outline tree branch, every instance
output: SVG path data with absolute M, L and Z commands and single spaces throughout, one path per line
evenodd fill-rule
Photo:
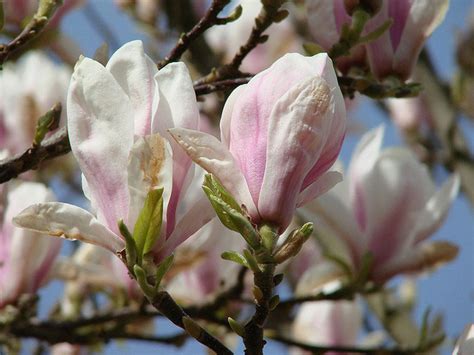
M 27 171 L 37 169 L 42 162 L 65 154 L 71 150 L 66 129 L 65 127 L 37 147 L 31 147 L 22 154 L 7 160 L 0 161 L 0 184 L 10 180 Z
M 172 62 L 179 60 L 183 53 L 186 51 L 193 41 L 209 28 L 216 24 L 219 20 L 217 16 L 230 1 L 231 0 L 213 0 L 211 5 L 207 12 L 191 30 L 186 33 L 183 33 L 174 47 L 168 55 L 161 61 L 157 65 L 159 69 Z
M 63 2 L 60 0 L 41 0 L 38 9 L 36 13 L 20 34 L 8 43 L 6 44 L 0 45 L 0 69 L 8 58 L 11 53 L 22 47 L 35 38 L 41 33 L 49 22 L 50 19 L 53 15 L 56 9 Z

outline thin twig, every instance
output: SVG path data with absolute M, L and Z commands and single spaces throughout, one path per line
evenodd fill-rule
M 21 32 L 21 33 L 8 43 L 6 44 L 0 45 L 0 69 L 8 59 L 9 55 L 22 47 L 38 36 L 44 29 L 53 15 L 56 9 L 62 2 L 62 0 L 51 0 L 47 1 L 41 1 L 37 12 L 26 26 Z
M 45 140 L 42 144 L 37 147 L 28 149 L 22 154 L 5 161 L 0 161 L 0 184 L 12 179 L 27 171 L 37 169 L 42 162 L 66 154 L 71 150 L 66 129 L 65 127 L 48 139 Z
M 203 328 L 189 318 L 189 317 L 183 310 L 171 297 L 165 290 L 157 293 L 150 303 L 161 313 L 172 322 L 179 327 L 187 331 L 192 337 L 218 354 L 234 354 L 229 349 L 216 338 L 209 333 Z M 189 319 L 192 325 L 192 330 L 190 326 L 185 324 L 184 319 Z
M 262 34 L 274 23 L 276 18 L 280 13 L 280 7 L 283 5 L 284 1 L 280 0 L 276 0 L 272 2 L 266 2 L 263 6 L 259 14 L 255 19 L 255 24 L 245 44 L 241 46 L 233 58 L 230 63 L 224 65 L 216 69 L 206 76 L 197 81 L 198 84 L 210 83 L 231 78 L 236 78 L 242 76 L 239 69 L 246 56 L 259 44 L 265 42 L 268 37 Z
M 214 25 L 218 22 L 218 15 L 223 9 L 226 5 L 230 3 L 230 0 L 213 0 L 210 7 L 206 13 L 199 21 L 189 32 L 182 34 L 176 44 L 168 55 L 161 61 L 157 65 L 160 69 L 166 65 L 172 62 L 179 60 L 183 53 L 187 50 L 191 43 L 205 31 Z

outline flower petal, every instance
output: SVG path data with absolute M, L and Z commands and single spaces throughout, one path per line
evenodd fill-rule
M 381 284 L 393 276 L 400 273 L 416 273 L 428 271 L 455 259 L 458 253 L 459 248 L 455 245 L 446 241 L 436 241 L 428 243 L 423 243 L 419 246 L 405 249 L 403 253 L 399 253 L 396 258 L 373 270 L 373 278 L 377 283 Z
M 79 240 L 100 246 L 113 252 L 121 251 L 125 246 L 124 241 L 96 219 L 92 214 L 85 210 L 76 206 L 68 204 L 56 202 L 42 203 L 33 205 L 27 208 L 14 218 L 13 221 L 16 226 L 56 237 L 60 237 L 72 240 Z
M 133 143 L 133 112 L 129 99 L 109 72 L 98 63 L 85 57 L 77 66 L 73 75 L 68 94 L 68 131 L 72 151 L 87 181 L 91 197 L 97 205 L 99 220 L 105 221 L 110 229 L 117 232 L 117 220 L 127 218 L 129 201 L 126 169 L 129 152 Z
M 128 168 L 128 181 L 130 192 L 130 206 L 128 224 L 129 228 L 133 229 L 137 218 L 144 205 L 148 192 L 155 189 L 163 188 L 163 205 L 165 211 L 170 198 L 172 185 L 172 156 L 171 147 L 168 142 L 158 134 L 142 137 L 138 137 L 130 153 L 130 158 Z M 166 226 L 166 216 L 163 216 L 163 226 Z
M 249 213 L 254 216 L 258 214 L 249 191 L 248 187 L 243 175 L 236 165 L 232 156 L 225 146 L 219 140 L 213 136 L 202 132 L 190 130 L 182 128 L 175 128 L 169 130 L 174 139 L 178 142 L 191 158 L 195 162 L 208 172 L 214 175 L 232 195 L 238 202 L 244 205 Z
M 134 112 L 134 130 L 135 134 L 140 136 L 149 135 L 151 131 L 152 120 L 157 109 L 158 103 L 158 92 L 154 77 L 158 71 L 154 62 L 145 54 L 142 41 L 136 40 L 127 43 L 118 49 L 111 57 L 106 66 L 122 89 L 129 98 Z
M 290 89 L 276 104 L 269 120 L 268 137 L 266 158 L 265 172 L 258 202 L 258 210 L 263 220 L 276 223 L 283 231 L 290 222 L 296 207 L 297 197 L 301 189 L 305 177 L 311 168 L 319 158 L 330 126 L 324 121 L 331 120 L 335 102 L 331 99 L 330 88 L 325 80 L 319 77 L 315 77 L 304 81 Z
M 412 1 L 409 15 L 402 33 L 398 48 L 395 46 L 395 53 L 393 61 L 393 70 L 402 76 L 403 79 L 407 79 L 411 75 L 421 50 L 425 41 L 439 24 L 442 22 L 449 6 L 449 0 L 419 0 Z
M 342 174 L 336 171 L 330 171 L 319 177 L 315 182 L 310 185 L 299 194 L 297 202 L 297 207 L 303 206 L 321 195 L 327 192 L 337 184 L 341 182 L 343 178 Z
M 426 204 L 423 210 L 418 217 L 418 221 L 415 228 L 416 242 L 422 241 L 434 233 L 439 228 L 446 216 L 449 210 L 449 208 L 456 196 L 459 190 L 460 184 L 460 178 L 458 174 L 454 174 L 444 183 L 440 190 L 435 193 Z
M 187 185 L 191 180 L 193 170 L 190 159 L 174 140 L 169 135 L 167 130 L 171 128 L 178 127 L 193 129 L 198 129 L 199 121 L 199 111 L 193 86 L 189 72 L 185 64 L 181 62 L 169 64 L 163 68 L 156 74 L 155 78 L 158 84 L 160 98 L 157 113 L 153 123 L 153 132 L 161 134 L 164 138 L 169 139 L 173 153 L 173 185 L 171 197 L 167 211 L 168 226 L 167 227 L 167 234 L 169 234 L 174 226 L 176 210 L 181 194 L 187 189 Z

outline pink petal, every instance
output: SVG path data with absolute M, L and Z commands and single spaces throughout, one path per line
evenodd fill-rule
M 447 215 L 451 205 L 458 193 L 460 185 L 460 176 L 454 173 L 428 201 L 422 212 L 420 213 L 416 227 L 414 232 L 416 236 L 415 242 L 419 242 L 429 237 L 440 227 Z
M 442 21 L 448 9 L 449 0 L 418 0 L 416 1 L 411 1 L 411 8 L 402 33 L 399 45 L 395 49 L 395 55 L 393 65 L 394 71 L 401 75 L 404 80 L 410 77 L 418 58 L 418 56 L 426 40 L 434 30 Z
M 327 135 L 329 126 L 326 121 L 332 119 L 333 105 L 330 88 L 325 80 L 315 77 L 307 80 L 289 90 L 275 105 L 269 124 L 267 147 L 265 173 L 258 203 L 258 209 L 263 220 L 267 222 L 274 222 L 284 230 L 290 222 L 296 207 L 297 197 L 300 191 L 305 177 L 310 169 L 319 158 Z
M 167 234 L 171 233 L 175 223 L 175 216 L 178 203 L 181 195 L 187 188 L 186 182 L 190 181 L 188 175 L 193 175 L 191 161 L 187 155 L 169 135 L 167 130 L 171 128 L 178 127 L 193 129 L 198 129 L 199 119 L 199 112 L 195 94 L 190 75 L 184 63 L 179 62 L 177 63 L 170 63 L 159 71 L 155 78 L 158 84 L 160 96 L 157 114 L 153 122 L 153 132 L 161 134 L 164 138 L 169 139 L 173 152 L 173 187 L 170 201 L 168 206 L 167 213 L 168 224 L 167 227 Z
M 99 219 L 105 221 L 110 229 L 117 232 L 117 220 L 127 218 L 129 201 L 126 169 L 129 152 L 133 143 L 133 112 L 129 99 L 109 72 L 98 63 L 85 57 L 76 67 L 71 82 L 68 94 L 68 130 L 72 151 L 87 181 L 92 199 L 97 205 Z
M 259 215 L 251 197 L 248 187 L 243 175 L 236 165 L 233 157 L 227 149 L 218 139 L 211 135 L 202 132 L 189 130 L 182 128 L 175 128 L 169 130 L 174 139 L 178 142 L 191 158 L 195 162 L 208 172 L 216 176 L 223 185 L 234 197 L 238 202 L 244 205 L 251 216 L 258 219 Z
M 158 92 L 154 77 L 158 71 L 155 63 L 145 54 L 142 41 L 135 40 L 127 43 L 118 49 L 112 56 L 106 66 L 122 89 L 129 98 L 134 112 L 134 131 L 136 135 L 142 136 L 151 134 L 151 128 L 152 120 L 158 105 Z

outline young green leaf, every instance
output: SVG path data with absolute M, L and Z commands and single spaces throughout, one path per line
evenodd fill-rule
M 233 251 L 226 251 L 221 254 L 221 258 L 225 260 L 231 261 L 239 264 L 248 268 L 249 266 L 246 260 L 242 255 L 237 252 Z
M 133 233 L 133 238 L 135 241 L 137 247 L 138 257 L 141 258 L 146 254 L 151 251 L 157 239 L 159 238 L 161 230 L 163 209 L 163 188 L 149 191 L 143 207 L 137 219 Z
M 155 290 L 158 290 L 159 284 L 160 286 L 161 281 L 166 273 L 170 268 L 172 264 L 174 259 L 174 255 L 172 254 L 171 254 L 162 261 L 159 265 L 156 272 L 156 279 Z

